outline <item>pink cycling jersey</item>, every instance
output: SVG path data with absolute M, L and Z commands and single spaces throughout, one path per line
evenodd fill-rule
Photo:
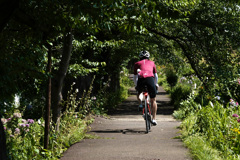
M 154 62 L 150 60 L 146 59 L 139 61 L 135 63 L 134 68 L 134 75 L 140 74 L 139 75 L 140 77 L 139 78 L 155 77 L 154 76 L 154 75 L 156 72 L 156 67 Z M 138 68 L 139 69 L 141 70 L 140 73 L 137 73 Z

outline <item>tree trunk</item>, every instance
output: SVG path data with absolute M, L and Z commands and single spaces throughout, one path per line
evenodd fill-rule
M 48 75 L 48 80 L 47 97 L 46 107 L 45 120 L 45 124 L 44 141 L 44 149 L 48 149 L 49 139 L 50 117 L 51 102 L 51 73 L 52 61 L 51 57 L 52 59 L 52 51 L 51 47 L 53 47 L 49 45 L 48 48 L 49 52 L 48 50 L 48 60 L 47 71 L 50 75 Z
M 62 105 L 61 107 L 62 94 L 62 90 L 64 79 L 66 76 L 69 65 L 69 63 L 71 56 L 72 46 L 73 36 L 71 32 L 70 32 L 65 36 L 64 41 L 64 43 L 62 56 L 60 64 L 59 69 L 53 79 L 52 83 L 52 105 L 53 111 L 52 109 L 53 117 L 53 123 L 54 121 L 56 131 L 60 130 L 59 129 L 59 125 L 61 113 Z
M 2 122 L 1 120 L 2 116 L 0 114 L 0 160 L 7 160 L 7 155 L 6 142 L 6 138 Z
M 110 88 L 112 92 L 115 92 L 119 90 L 120 88 L 120 78 L 119 73 L 114 72 L 116 73 L 113 72 L 110 77 L 111 81 L 110 82 Z

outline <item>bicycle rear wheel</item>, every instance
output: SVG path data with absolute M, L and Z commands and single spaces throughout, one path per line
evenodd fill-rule
M 152 121 L 152 115 L 151 114 L 152 112 L 150 108 L 151 108 L 150 104 L 146 105 L 148 106 L 148 115 L 149 127 L 149 131 L 151 129 Z
M 146 129 L 146 133 L 148 133 L 150 129 L 150 123 L 148 113 L 148 107 L 147 100 L 145 100 L 145 106 L 144 110 L 145 114 L 145 119 Z

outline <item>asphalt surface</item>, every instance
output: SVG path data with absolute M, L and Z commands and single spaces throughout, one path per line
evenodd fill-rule
M 177 128 L 180 124 L 180 122 L 175 120 L 171 115 L 173 111 L 173 107 L 169 103 L 170 99 L 161 86 L 157 95 L 157 101 L 158 107 L 157 118 L 158 126 L 152 126 L 151 131 L 147 135 L 145 132 L 145 122 L 141 115 L 142 113 L 137 110 L 137 105 L 136 94 L 134 90 L 130 90 L 131 96 L 114 110 L 110 112 L 110 118 L 96 117 L 94 123 L 92 124 L 90 133 L 99 137 L 95 139 L 85 139 L 71 146 L 64 154 L 61 160 L 191 160 L 188 150 L 183 144 L 181 140 L 176 138 L 180 134 Z

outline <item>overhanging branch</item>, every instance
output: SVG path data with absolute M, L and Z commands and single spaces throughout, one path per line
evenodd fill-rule
M 199 71 L 197 70 L 196 63 L 192 59 L 190 55 L 194 55 L 192 54 L 193 53 L 189 54 L 190 51 L 187 50 L 184 44 L 186 44 L 185 40 L 179 37 L 171 36 L 168 35 L 163 33 L 150 28 L 147 28 L 149 31 L 154 33 L 155 34 L 165 38 L 169 40 L 173 40 L 174 41 L 179 45 L 182 50 L 184 55 L 185 55 L 189 62 L 193 70 L 195 71 L 196 75 L 203 84 L 207 90 L 208 88 L 206 84 L 207 83 L 204 83 L 202 76 L 201 76 Z

